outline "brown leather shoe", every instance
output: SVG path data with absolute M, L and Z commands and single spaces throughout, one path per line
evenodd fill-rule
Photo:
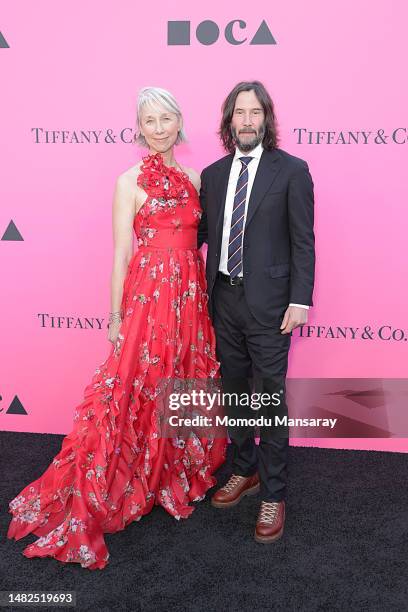
M 255 534 L 255 540 L 260 543 L 270 543 L 280 538 L 283 533 L 285 520 L 285 501 L 277 502 L 270 502 L 262 501 L 256 525 Z
M 259 492 L 259 477 L 257 473 L 252 476 L 248 477 L 237 475 L 232 475 L 226 484 L 215 493 L 211 499 L 211 503 L 214 507 L 221 508 L 225 508 L 234 506 L 239 503 L 242 497 L 246 495 L 252 495 Z

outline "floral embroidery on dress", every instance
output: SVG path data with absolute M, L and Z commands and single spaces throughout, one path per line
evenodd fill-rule
M 187 518 L 194 509 L 190 502 L 203 499 L 207 490 L 215 484 L 214 472 L 225 459 L 226 440 L 206 438 L 162 438 L 160 434 L 158 398 L 167 379 L 207 379 L 219 377 L 219 363 L 216 357 L 215 336 L 208 314 L 204 262 L 196 247 L 197 228 L 201 215 L 198 195 L 187 174 L 176 168 L 165 166 L 160 153 L 144 157 L 137 183 L 147 194 L 147 198 L 133 220 L 138 247 L 130 262 L 124 282 L 121 309 L 123 317 L 118 336 L 107 357 L 96 369 L 84 392 L 83 401 L 73 410 L 73 429 L 64 439 L 60 450 L 44 473 L 8 503 L 12 517 L 7 536 L 18 539 L 32 532 L 40 537 L 22 552 L 27 557 L 53 557 L 63 562 L 75 562 L 90 570 L 101 569 L 108 563 L 109 555 L 103 535 L 123 529 L 129 522 L 138 521 L 156 505 L 162 505 L 175 519 Z

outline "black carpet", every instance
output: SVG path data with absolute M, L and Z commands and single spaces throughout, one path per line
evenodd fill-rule
M 283 539 L 269 545 L 258 544 L 252 539 L 259 503 L 258 497 L 246 497 L 234 508 L 226 510 L 213 509 L 208 500 L 199 503 L 189 519 L 177 521 L 159 507 L 121 532 L 105 536 L 110 555 L 109 565 L 103 570 L 90 571 L 75 563 L 64 564 L 51 558 L 26 559 L 20 552 L 38 537 L 31 534 L 18 542 L 5 538 L 9 522 L 8 503 L 27 484 L 40 476 L 60 449 L 63 436 L 5 432 L 0 432 L 1 467 L 0 590 L 75 590 L 77 594 L 76 610 L 83 611 L 239 611 L 274 610 L 297 611 L 408 611 L 408 514 L 407 455 L 398 453 L 336 450 L 291 447 L 290 455 L 286 526 Z M 229 475 L 228 462 L 217 474 L 222 485 Z

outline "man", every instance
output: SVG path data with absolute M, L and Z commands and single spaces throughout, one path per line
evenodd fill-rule
M 308 307 L 312 305 L 315 260 L 313 224 L 314 220 L 314 185 L 306 162 L 278 148 L 274 105 L 262 82 L 240 82 L 225 99 L 219 135 L 228 154 L 202 171 L 200 201 L 203 212 L 198 233 L 198 248 L 204 241 L 208 243 L 206 272 L 209 298 L 208 307 L 215 330 L 224 391 L 237 392 L 242 398 L 246 388 L 252 390 L 249 380 L 261 380 L 262 391 L 281 391 L 280 414 L 285 413 L 286 405 L 284 393 L 291 333 L 294 328 L 307 322 Z M 283 534 L 287 477 L 288 435 L 274 432 L 272 427 L 261 427 L 259 446 L 255 445 L 254 432 L 250 427 L 232 427 L 228 429 L 233 449 L 232 475 L 226 484 L 213 495 L 212 505 L 218 508 L 228 508 L 238 503 L 244 496 L 260 492 L 261 504 L 255 528 L 255 540 L 264 543 L 273 542 Z

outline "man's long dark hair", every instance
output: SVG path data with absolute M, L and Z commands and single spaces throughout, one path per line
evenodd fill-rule
M 277 123 L 273 103 L 271 98 L 264 85 L 258 81 L 244 81 L 237 84 L 229 94 L 222 105 L 222 117 L 220 127 L 218 134 L 226 151 L 234 153 L 236 147 L 231 131 L 231 122 L 237 97 L 241 92 L 253 90 L 263 109 L 265 117 L 265 133 L 262 142 L 262 146 L 267 150 L 271 150 L 277 148 L 278 142 Z

